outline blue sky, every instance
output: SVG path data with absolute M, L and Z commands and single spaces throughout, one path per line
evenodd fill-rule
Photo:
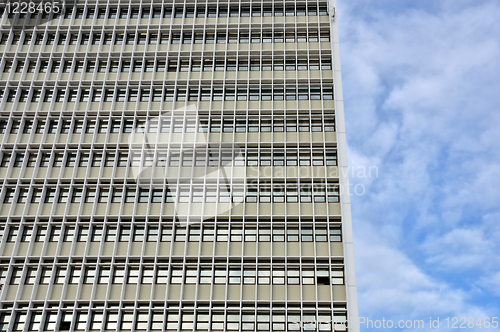
M 366 194 L 352 196 L 352 203 L 360 316 L 376 319 L 427 319 L 431 317 L 500 317 L 500 1 L 494 0 L 376 0 L 338 0 L 338 15 L 340 30 L 343 79 L 351 184 L 365 186 Z M 379 170 L 370 177 L 356 176 L 353 171 L 374 166 Z

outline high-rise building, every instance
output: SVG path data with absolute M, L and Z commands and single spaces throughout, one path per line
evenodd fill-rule
M 270 1 L 218 0 L 90 0 L 67 3 L 32 1 L 3 4 L 0 35 L 0 331 L 357 331 L 357 308 L 338 37 L 334 0 Z

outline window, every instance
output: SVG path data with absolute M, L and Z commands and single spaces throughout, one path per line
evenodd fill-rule
M 58 203 L 66 203 L 68 202 L 69 194 L 69 189 L 67 188 L 61 188 L 59 192 Z
M 124 283 L 125 273 L 125 267 L 123 267 L 115 266 L 114 269 L 113 274 L 113 278 L 112 280 L 113 284 L 122 284 Z
M 243 283 L 246 284 L 255 284 L 256 280 L 256 274 L 255 267 L 244 267 L 243 276 Z
M 74 167 L 76 163 L 77 154 L 75 153 L 68 153 L 66 160 L 65 166 L 68 167 Z
M 29 91 L 25 89 L 22 89 L 20 92 L 19 102 L 23 103 L 28 101 Z M 18 133 L 16 132 L 12 132 L 11 130 L 11 133 Z
M 219 241 L 227 242 L 229 233 L 227 226 L 218 226 L 217 229 L 217 236 L 216 240 Z
M 37 274 L 37 268 L 33 267 L 28 267 L 26 274 L 25 281 L 24 279 L 24 284 L 33 285 L 35 282 Z
M 22 60 L 18 60 L 15 68 L 15 72 L 19 73 L 23 71 L 24 66 L 25 62 Z M 6 66 L 4 68 L 4 73 L 6 69 L 10 70 L 10 66 L 9 68 L 7 63 Z
M 21 167 L 23 163 L 25 155 L 25 153 L 23 152 L 19 152 L 15 154 L 17 155 L 16 156 L 13 165 L 15 167 Z
M 261 185 L 259 189 L 259 202 L 264 203 L 270 203 L 271 201 L 271 187 L 267 185 Z
M 139 192 L 139 203 L 147 203 L 149 200 L 149 189 L 140 189 Z
M 109 226 L 106 228 L 105 241 L 108 242 L 113 242 L 116 240 L 117 234 L 117 227 L 115 226 Z
M 256 186 L 249 186 L 251 187 L 247 187 L 246 200 L 247 203 L 257 203 L 258 189 Z
M 96 274 L 96 267 L 94 266 L 87 266 L 85 269 L 85 275 L 84 273 L 83 283 L 88 284 L 93 284 Z
M 54 188 L 47 188 L 45 193 L 45 197 L 44 202 L 47 203 L 53 203 L 55 201 L 56 189 Z
M 136 89 L 130 89 L 129 92 L 128 98 L 128 102 L 136 102 L 138 99 L 138 90 Z
M 30 322 L 28 330 L 31 331 L 38 331 L 38 330 L 42 324 L 42 314 L 41 312 L 33 311 L 31 315 Z M 4 330 L 7 331 L 7 329 Z
M 147 60 L 145 61 L 145 65 L 144 67 L 146 72 L 153 72 L 154 68 L 154 61 L 152 60 Z
M 88 318 L 88 313 L 84 312 L 77 312 L 76 325 L 75 329 L 78 330 L 86 330 L 87 326 Z
M 0 167 L 8 167 L 9 163 L 10 163 L 12 154 L 10 153 L 4 152 L 2 158 L 2 160 L 0 164 Z
M 4 198 L 4 203 L 12 203 L 14 200 L 15 193 L 15 189 L 13 188 L 7 188 L 6 191 Z
M 330 31 L 328 30 L 324 30 L 320 31 L 320 41 L 323 42 L 329 42 L 330 40 Z
M 139 9 L 137 8 L 132 8 L 130 14 L 130 18 L 135 19 L 137 19 L 139 16 Z
M 168 44 L 169 42 L 169 34 L 168 32 L 164 33 L 166 32 L 160 34 L 160 44 Z M 158 42 L 158 35 L 153 33 L 151 33 L 149 38 L 150 44 L 157 44 Z
M 14 267 L 12 273 L 9 284 L 14 285 L 19 285 L 21 284 L 22 272 L 23 271 L 21 267 Z
M 186 95 L 187 89 L 177 89 L 177 92 L 176 101 L 186 101 Z
M 16 314 L 13 326 L 13 331 L 21 331 L 25 329 L 25 325 L 27 316 L 27 313 L 25 312 L 17 312 L 17 314 Z M 40 318 L 41 321 L 41 313 L 36 313 L 35 315 Z M 39 322 L 38 322 L 34 324 L 35 328 L 39 326 Z M 35 320 L 36 322 L 38 318 Z
M 152 18 L 160 18 L 161 16 L 161 8 L 155 7 L 153 7 L 152 10 Z
M 145 238 L 145 227 L 143 226 L 136 226 L 134 227 L 133 240 L 135 242 L 143 242 Z
M 106 8 L 99 8 L 97 14 L 97 18 L 100 19 L 104 19 L 106 16 Z
M 291 285 L 298 284 L 296 285 L 300 284 L 300 272 L 298 268 L 289 267 L 287 270 L 287 284 Z
M 305 227 L 301 229 L 301 241 L 304 242 L 312 242 L 313 240 L 313 232 L 312 228 L 306 227 Z
M 272 283 L 275 284 L 280 285 L 284 285 L 285 283 L 285 272 L 284 268 L 279 268 L 273 267 L 272 276 Z
M 340 285 L 344 284 L 344 273 L 342 268 L 332 268 L 331 272 L 331 276 L 332 284 L 335 285 Z
M 0 120 L 0 134 L 5 134 L 7 126 L 7 121 L 5 120 Z
M 108 202 L 110 189 L 106 188 L 100 188 L 99 193 L 98 199 L 98 203 L 106 203 Z
M 7 98 L 7 102 L 14 102 L 16 95 L 17 90 L 11 89 L 10 88 Z
M 32 102 L 40 102 L 41 98 L 40 100 L 41 94 L 41 90 L 39 89 L 34 89 L 32 94 L 31 101 Z
M 132 312 L 122 312 L 121 316 L 121 320 L 120 329 L 123 330 L 131 330 L 132 328 L 132 324 L 134 316 L 134 313 Z
M 326 242 L 327 240 L 327 231 L 326 227 L 316 227 L 315 232 L 315 238 L 316 242 Z
M 54 283 L 58 284 L 62 284 L 65 282 L 66 276 L 66 267 L 65 267 L 60 266 L 56 268 L 56 271 Z
M 119 241 L 122 242 L 129 242 L 129 241 L 131 237 L 131 228 L 128 226 L 124 226 L 120 227 L 119 237 Z
M 78 284 L 81 277 L 81 267 L 71 267 L 70 272 L 69 283 L 72 284 Z
M 82 200 L 83 193 L 83 189 L 81 188 L 75 188 L 74 187 L 73 192 L 71 199 L 71 203 L 80 203 Z
M 214 101 L 222 101 L 223 99 L 223 89 L 214 89 L 213 92 L 213 97 L 212 97 Z
M 339 186 L 337 185 L 332 184 L 328 184 L 327 189 L 328 202 L 331 203 L 338 203 L 339 201 Z
M 50 282 L 51 277 L 52 273 L 52 268 L 50 267 L 42 267 L 42 269 L 40 279 L 40 284 L 49 284 Z
M 129 267 L 127 275 L 127 281 L 125 281 L 129 284 L 137 284 L 139 280 L 139 267 Z
M 217 17 L 217 8 L 215 7 L 208 7 L 207 13 L 208 12 L 207 16 L 210 17 Z
M 341 240 L 341 230 L 340 226 L 331 226 L 329 230 L 330 237 L 330 241 L 333 242 L 340 242 Z
M 161 203 L 162 201 L 163 194 L 163 190 L 157 188 L 152 190 L 152 195 L 151 202 L 154 203 Z
M 90 330 L 100 330 L 102 325 L 103 325 L 103 319 L 104 315 L 103 312 L 93 312 L 95 311 L 91 312 L 90 326 Z
M 92 161 L 91 166 L 94 167 L 100 167 L 102 163 L 102 157 L 103 157 L 102 153 L 94 153 L 94 155 L 92 157 Z
M 183 276 L 183 271 L 181 267 L 173 267 L 171 272 L 171 276 L 170 283 L 175 284 L 181 284 L 183 281 L 182 274 Z
M 103 236 L 103 227 L 101 226 L 93 226 L 92 229 L 91 241 L 94 242 L 99 242 L 102 240 Z
M 255 322 L 254 324 L 255 319 L 255 315 L 250 313 L 245 313 L 245 311 L 242 315 L 242 324 L 241 329 L 244 331 L 255 331 Z
M 175 240 L 173 241 L 180 242 L 178 241 L 182 242 L 186 240 L 186 228 L 184 227 L 176 227 L 175 230 Z
M 288 227 L 287 230 L 287 241 L 290 242 L 298 242 L 299 240 L 299 232 L 298 227 Z
M 12 68 L 12 61 L 8 60 L 4 62 L 6 63 L 5 64 L 3 68 L 3 72 L 6 73 L 10 73 L 10 69 Z
M 323 154 L 324 153 L 320 152 L 313 151 L 312 160 L 312 165 L 315 166 L 322 166 L 324 165 Z
M 61 237 L 61 226 L 52 226 L 50 229 L 49 241 L 52 242 L 58 242 Z
M 47 232 L 47 227 L 45 226 L 39 226 L 37 229 L 35 239 L 36 242 L 44 242 L 46 238 Z
M 78 234 L 77 241 L 82 242 L 86 242 L 88 238 L 89 232 L 89 227 L 87 226 L 80 226 L 78 230 Z

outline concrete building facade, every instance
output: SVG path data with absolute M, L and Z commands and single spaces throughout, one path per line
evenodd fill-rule
M 73 5 L 54 3 L 26 14 L 5 6 L 0 22 L 0 331 L 359 331 L 355 280 L 345 130 L 335 1 L 267 1 L 219 0 L 107 1 L 85 0 Z

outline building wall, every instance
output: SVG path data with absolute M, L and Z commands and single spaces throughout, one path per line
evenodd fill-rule
M 353 267 L 349 196 L 342 190 L 348 179 L 339 172 L 346 167 L 343 113 L 338 113 L 341 101 L 340 69 L 336 60 L 338 41 L 333 7 L 326 1 L 227 2 L 185 1 L 128 2 L 86 1 L 55 14 L 25 15 L 3 13 L 0 40 L 0 182 L 0 330 L 59 330 L 244 331 L 357 330 L 344 322 L 357 316 Z

